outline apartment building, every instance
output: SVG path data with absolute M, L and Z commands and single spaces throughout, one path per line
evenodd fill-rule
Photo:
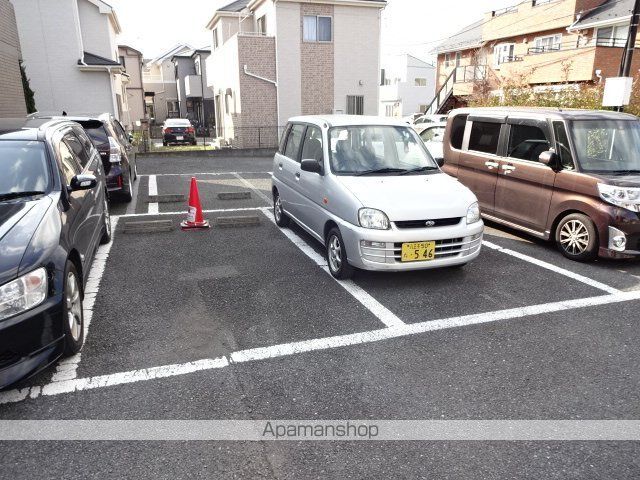
M 102 113 L 109 112 L 119 118 L 122 110 L 123 92 L 121 75 L 123 68 L 119 61 L 116 35 L 122 31 L 115 10 L 102 0 L 12 0 L 15 11 L 24 65 L 35 94 L 35 102 L 39 112 L 57 114 L 64 112 L 71 114 Z
M 122 93 L 123 99 L 122 106 L 121 123 L 129 130 L 134 130 L 137 126 L 139 122 L 143 122 L 146 117 L 144 90 L 142 76 L 143 55 L 140 51 L 125 45 L 118 46 L 119 61 L 124 70 L 122 76 Z
M 180 111 L 175 70 L 175 66 L 171 59 L 176 55 L 193 51 L 193 47 L 187 44 L 178 44 L 153 59 L 144 60 L 143 71 L 143 84 L 145 95 L 145 101 L 146 113 L 152 125 L 160 125 L 168 118 L 180 118 Z
M 437 93 L 429 107 L 429 113 L 444 112 L 464 104 L 472 94 L 498 93 L 505 82 L 515 82 L 532 86 L 539 89 L 568 88 L 574 84 L 599 82 L 608 77 L 617 76 L 630 23 L 634 0 L 526 0 L 516 5 L 486 13 L 484 18 L 453 35 L 437 48 Z M 640 57 L 635 57 L 632 72 L 637 78 L 640 65 Z
M 216 103 L 218 134 L 229 144 L 239 147 L 273 145 L 277 140 L 280 129 L 290 117 L 303 114 L 319 114 L 342 113 L 377 115 L 379 107 L 381 11 L 387 3 L 382 0 L 318 0 L 314 2 L 299 0 L 237 0 L 217 10 L 207 27 L 212 31 L 212 52 L 207 62 L 208 84 L 213 90 Z
M 14 10 L 9 0 L 0 0 L 0 64 L 2 68 L 0 72 L 0 106 L 0 118 L 22 117 L 27 115 L 27 111 L 20 68 L 21 52 Z
M 207 84 L 206 61 L 211 53 L 210 48 L 199 48 L 201 49 L 190 50 L 177 54 L 172 57 L 174 68 L 179 110 L 181 117 L 190 119 L 194 124 L 209 128 L 215 125 L 215 108 L 213 91 Z
M 383 116 L 400 118 L 425 111 L 428 106 L 428 102 L 433 98 L 435 91 L 435 66 L 427 62 L 408 54 L 400 55 L 386 55 L 382 57 L 381 65 L 380 106 L 379 115 Z

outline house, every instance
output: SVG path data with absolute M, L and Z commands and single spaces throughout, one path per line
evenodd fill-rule
M 437 47 L 437 93 L 429 108 L 429 113 L 443 112 L 462 105 L 474 94 L 499 93 L 505 82 L 529 85 L 537 89 L 571 88 L 580 83 L 594 83 L 608 77 L 617 76 L 628 31 L 634 0 L 527 0 L 516 5 L 486 13 L 483 19 L 463 29 Z M 640 59 L 636 55 L 632 70 L 637 78 Z
M 382 59 L 380 94 L 380 104 L 379 115 L 399 118 L 425 111 L 428 106 L 428 101 L 433 98 L 435 91 L 435 66 L 408 54 L 401 55 L 386 55 Z
M 35 94 L 35 102 L 39 112 L 50 114 L 91 114 L 108 112 L 120 118 L 123 100 L 122 77 L 123 68 L 118 59 L 118 50 L 115 36 L 122 31 L 115 10 L 102 0 L 71 0 L 61 1 L 39 0 L 12 0 L 15 10 L 25 70 Z
M 387 3 L 382 0 L 319 0 L 315 2 L 299 0 L 237 0 L 217 10 L 207 26 L 212 32 L 212 52 L 207 62 L 208 84 L 215 94 L 218 135 L 236 147 L 273 146 L 288 119 L 296 115 L 342 113 L 377 115 L 379 109 L 380 39 L 381 12 Z
M 143 122 L 146 117 L 144 90 L 142 78 L 142 72 L 143 56 L 141 52 L 129 46 L 119 44 L 118 48 L 119 60 L 124 69 L 122 76 L 123 90 L 123 111 L 120 120 L 123 125 L 129 130 L 133 130 L 139 125 L 138 122 Z
M 152 125 L 160 125 L 168 118 L 180 118 L 180 112 L 175 71 L 175 66 L 172 61 L 173 56 L 189 51 L 193 51 L 193 47 L 187 44 L 179 44 L 174 46 L 160 55 L 152 59 L 145 60 L 143 67 L 143 83 L 145 95 L 146 113 Z
M 174 69 L 180 116 L 183 118 L 187 118 L 196 124 L 208 127 L 215 125 L 215 104 L 213 90 L 207 85 L 206 62 L 211 53 L 210 48 L 201 48 L 176 54 L 172 58 Z
M 0 118 L 22 117 L 26 116 L 27 111 L 20 67 L 20 61 L 22 57 L 14 10 L 9 0 L 0 0 L 0 66 L 0 86 Z

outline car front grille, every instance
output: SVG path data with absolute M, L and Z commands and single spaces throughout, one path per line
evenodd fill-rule
M 460 216 L 455 218 L 447 218 L 427 220 L 396 221 L 395 224 L 398 229 L 407 229 L 428 228 L 432 228 L 448 226 L 453 226 L 459 224 L 462 219 Z
M 438 240 L 435 241 L 436 245 L 435 260 L 440 260 L 453 257 L 462 256 L 462 257 L 474 254 L 481 247 L 482 237 L 481 233 L 473 236 Z M 365 246 L 361 244 L 360 248 L 362 256 L 365 260 L 377 263 L 384 263 L 388 264 L 405 263 L 401 261 L 402 245 L 401 241 L 396 243 L 384 243 L 377 246 Z
M 15 353 L 11 351 L 3 351 L 5 352 L 0 352 L 0 368 L 3 368 L 11 365 L 15 363 L 20 360 L 20 356 Z

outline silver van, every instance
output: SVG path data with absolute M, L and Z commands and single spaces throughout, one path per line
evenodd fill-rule
M 479 256 L 484 226 L 475 195 L 456 180 L 442 172 L 413 128 L 402 122 L 383 118 L 339 115 L 335 116 L 311 116 L 291 118 L 274 159 L 272 182 L 274 216 L 278 226 L 287 227 L 291 219 L 325 246 L 330 273 L 338 279 L 350 278 L 354 269 L 400 271 L 464 265 Z

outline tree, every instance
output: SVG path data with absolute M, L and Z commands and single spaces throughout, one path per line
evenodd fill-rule
M 34 92 L 30 86 L 30 81 L 27 77 L 23 62 L 20 60 L 20 67 L 25 100 L 28 115 L 29 114 L 37 112 L 35 103 Z

